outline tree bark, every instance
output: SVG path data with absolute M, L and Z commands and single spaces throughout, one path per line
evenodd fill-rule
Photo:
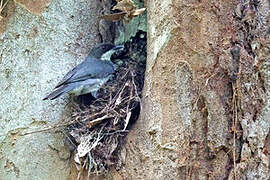
M 126 179 L 269 179 L 269 155 L 270 89 L 269 77 L 270 73 L 269 48 L 270 6 L 268 1 L 181 1 L 157 1 L 151 0 L 147 2 L 148 14 L 148 49 L 147 64 L 142 111 L 139 119 L 129 133 L 125 147 L 122 151 L 126 166 L 119 171 L 120 176 Z

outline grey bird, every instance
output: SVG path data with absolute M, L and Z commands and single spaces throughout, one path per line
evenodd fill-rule
M 111 56 L 114 52 L 125 49 L 123 45 L 116 46 L 112 44 L 99 44 L 92 49 L 85 60 L 79 64 L 66 74 L 61 81 L 57 84 L 55 88 L 50 94 L 46 96 L 43 100 L 48 100 L 46 99 L 52 100 L 61 96 L 67 93 L 75 94 L 75 96 L 91 93 L 93 97 L 97 98 L 97 93 L 101 86 L 105 84 L 113 74 L 115 70 L 114 64 L 110 60 Z

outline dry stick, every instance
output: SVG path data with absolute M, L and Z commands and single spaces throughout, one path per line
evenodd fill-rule
M 80 121 L 78 121 L 77 119 L 66 123 L 61 124 L 61 123 L 57 125 L 58 124 L 51 126 L 53 127 L 46 128 L 39 130 L 28 132 L 20 134 L 22 136 L 33 134 L 38 133 L 45 132 L 58 128 L 67 126 L 76 123 L 74 122 L 80 123 Z
M 120 98 L 126 86 L 127 81 L 126 80 L 123 86 L 122 86 L 120 90 L 119 90 L 114 98 L 113 98 L 112 102 L 115 107 L 116 102 L 115 104 L 115 102 L 118 100 L 119 96 Z
M 65 126 L 70 125 L 74 123 L 74 121 L 72 121 L 64 124 L 56 125 L 52 127 L 46 128 L 39 130 L 28 132 L 20 134 L 20 136 L 23 136 L 37 133 L 50 131 L 51 130 Z
M 143 109 L 141 99 L 138 93 L 138 89 L 135 82 L 135 77 L 134 79 L 135 76 L 132 72 L 132 82 L 135 89 L 136 97 L 136 98 L 139 102 L 141 111 Z
M 121 80 L 125 78 L 129 72 L 131 70 L 127 69 L 126 72 L 121 79 Z
M 106 119 L 111 118 L 110 116 L 106 115 L 102 116 L 102 117 L 92 120 L 88 123 L 87 124 L 88 127 L 92 127 L 97 124 L 101 122 Z
M 0 9 L 0 13 L 2 13 L 2 11 L 5 7 L 9 1 L 9 0 L 6 1 L 4 5 L 3 2 L 5 1 L 1 0 Z
M 136 99 L 136 96 L 133 95 L 133 89 L 134 91 L 133 87 L 134 89 L 133 85 L 130 90 L 130 93 L 127 97 L 123 98 L 121 103 L 125 104 L 125 103 L 129 102 L 133 99 Z
M 133 92 L 134 88 L 135 87 L 131 86 L 130 93 L 130 95 L 128 99 L 128 103 L 126 107 L 126 112 L 128 115 L 129 110 L 128 112 L 130 104 L 132 99 L 133 99 Z
M 88 116 L 82 119 L 81 118 L 81 122 L 84 122 L 88 120 L 89 118 L 91 120 L 93 118 L 104 113 L 109 107 L 107 106 L 105 107 L 100 111 L 92 115 L 88 115 Z M 88 114 L 91 113 L 88 109 L 86 113 L 86 111 L 82 111 L 82 115 L 84 113 Z M 73 116 L 77 116 L 80 114 L 78 113 L 74 113 Z
M 127 79 L 122 87 L 116 94 L 112 101 L 113 104 L 116 100 L 116 96 L 117 98 L 120 92 L 121 93 L 125 87 L 126 85 Z M 121 80 L 125 78 L 127 75 L 129 71 L 126 71 L 126 72 L 122 78 L 121 79 Z
M 139 97 L 137 93 L 137 90 L 134 78 L 134 76 L 133 72 L 129 71 L 131 72 L 132 80 L 132 82 L 133 86 L 131 86 L 130 93 L 130 95 L 127 101 L 128 105 L 127 103 L 126 110 L 126 116 L 124 128 L 123 130 L 125 130 L 129 122 L 131 115 L 131 109 L 129 109 L 130 104 L 133 99 L 135 99 L 136 96 L 133 96 L 133 92 L 135 88 L 135 92 L 137 96 L 138 99 Z
M 91 172 L 92 166 L 93 168 L 92 162 L 93 164 L 92 159 L 92 157 L 91 152 L 88 152 L 89 161 L 88 170 L 88 174 L 87 179 L 90 179 Z
M 106 111 L 113 111 L 117 112 L 114 110 L 116 108 L 112 107 L 111 108 L 107 106 L 103 108 L 100 112 L 96 113 L 93 115 L 87 117 L 81 120 L 84 122 L 90 119 L 92 121 L 88 123 L 90 123 L 91 124 L 96 122 L 101 121 L 107 118 L 110 118 L 110 116 L 106 115 L 100 118 L 99 118 L 92 120 L 91 119 L 94 117 L 104 113 Z M 112 102 L 109 103 L 112 104 Z
M 135 81 L 135 76 L 133 72 L 132 75 L 132 82 L 135 89 L 135 92 L 138 99 L 140 103 L 141 106 L 141 102 L 140 96 L 139 96 L 137 87 Z M 141 108 L 142 108 L 143 107 L 141 107 Z
M 129 111 L 127 114 L 124 127 L 123 130 L 125 131 L 127 127 L 131 116 L 131 112 Z
M 99 112 L 94 114 L 95 115 L 89 115 L 86 117 L 82 119 L 81 118 L 81 122 L 84 122 L 89 120 L 90 118 L 90 120 L 95 117 L 99 115 L 104 113 L 104 111 L 105 107 L 103 110 Z

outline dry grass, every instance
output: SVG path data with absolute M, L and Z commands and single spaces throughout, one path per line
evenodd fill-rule
M 9 1 L 10 0 L 6 0 L 4 3 L 4 0 L 0 0 L 0 17 L 2 13 L 2 12 L 6 6 Z

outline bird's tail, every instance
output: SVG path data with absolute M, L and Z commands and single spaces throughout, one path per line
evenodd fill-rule
M 55 99 L 64 94 L 65 94 L 73 89 L 73 87 L 71 86 L 64 85 L 56 89 L 44 98 L 42 99 L 45 100 L 49 100 L 47 99 L 51 100 Z

